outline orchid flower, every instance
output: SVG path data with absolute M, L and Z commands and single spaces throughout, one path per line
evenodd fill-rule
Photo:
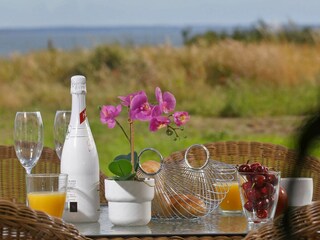
M 154 132 L 162 128 L 167 127 L 170 123 L 170 119 L 168 117 L 162 116 L 157 116 L 159 117 L 155 117 L 150 120 L 149 130 L 153 132 Z
M 162 111 L 159 105 L 154 105 L 156 106 L 153 106 L 151 114 L 152 118 L 156 117 L 161 116 L 163 112 Z
M 137 95 L 141 94 L 145 94 L 146 93 L 142 91 L 138 91 L 140 92 L 133 93 L 126 96 L 121 96 L 117 97 L 121 100 L 121 103 L 123 106 L 130 107 L 132 99 Z
M 115 119 L 120 113 L 122 109 L 121 105 L 115 106 L 117 107 L 110 105 L 104 105 L 106 106 L 102 106 L 100 113 L 100 120 L 103 124 L 107 124 L 108 128 L 114 128 L 116 124 L 116 120 Z
M 140 92 L 140 93 L 134 96 L 131 101 L 130 105 L 130 109 L 129 113 L 130 115 L 130 119 L 133 120 L 148 121 L 151 119 L 151 115 L 153 107 L 149 104 L 147 96 L 145 92 Z
M 160 88 L 158 86 L 155 90 L 155 92 L 156 98 L 159 104 L 159 106 L 162 112 L 167 114 L 168 113 L 174 111 L 176 104 L 176 100 L 174 96 L 174 95 L 169 92 L 164 92 L 162 95 L 162 92 Z
M 189 114 L 187 113 L 189 112 L 175 112 L 173 115 L 174 123 L 179 127 L 185 124 L 186 124 L 186 123 L 190 118 Z

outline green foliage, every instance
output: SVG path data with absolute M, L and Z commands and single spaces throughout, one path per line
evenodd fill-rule
M 198 34 L 191 36 L 191 29 L 181 31 L 184 41 L 184 45 L 189 45 L 203 43 L 210 45 L 226 39 L 232 39 L 237 41 L 248 42 L 259 42 L 263 41 L 276 42 L 287 42 L 301 44 L 315 44 L 317 40 L 316 36 L 317 34 L 316 30 L 315 30 L 310 27 L 300 27 L 291 22 L 285 25 L 278 29 L 275 29 L 271 26 L 261 20 L 256 23 L 256 24 L 249 28 L 244 28 L 237 27 L 229 33 L 224 32 L 216 32 L 211 30 L 206 32 L 202 34 Z
M 116 180 L 132 180 L 136 178 L 136 172 L 138 169 L 139 165 L 138 160 L 138 156 L 136 152 L 134 152 L 134 172 L 131 162 L 131 152 L 127 155 L 120 155 L 116 156 L 112 162 L 110 162 L 108 167 L 110 171 L 114 175 L 113 179 Z
M 125 60 L 125 49 L 117 45 L 102 45 L 95 48 L 90 54 L 90 56 L 83 59 L 73 66 L 73 67 L 69 72 L 70 75 L 80 74 L 82 75 L 95 77 L 95 73 L 102 69 L 106 69 L 109 71 L 114 71 L 120 68 L 123 64 Z
M 114 45 L 108 46 L 110 45 L 104 45 L 97 47 L 94 52 L 92 58 L 91 56 L 90 62 L 94 68 L 95 70 L 99 70 L 101 67 L 105 66 L 112 70 L 119 68 L 122 64 L 124 60 L 124 53 L 125 55 L 124 49 L 118 46 Z
M 118 177 L 125 177 L 132 174 L 132 167 L 130 161 L 121 159 L 120 160 L 111 162 L 109 165 L 109 170 Z
M 214 86 L 222 84 L 226 84 L 227 81 L 231 79 L 232 79 L 233 73 L 232 68 L 227 65 L 226 65 L 219 63 L 210 62 L 205 65 L 207 74 L 206 83 L 210 84 L 209 85 L 214 87 Z

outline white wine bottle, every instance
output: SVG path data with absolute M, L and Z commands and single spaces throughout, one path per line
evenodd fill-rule
M 86 79 L 84 76 L 76 75 L 71 78 L 71 84 L 72 106 L 71 117 L 61 157 L 61 172 L 68 174 L 68 187 L 65 211 L 64 212 L 63 219 L 68 222 L 94 222 L 98 221 L 100 213 L 99 184 L 99 161 L 96 147 L 89 124 L 86 113 Z

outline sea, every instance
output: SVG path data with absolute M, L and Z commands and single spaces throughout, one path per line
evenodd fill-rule
M 219 31 L 224 30 L 226 27 L 218 26 L 160 26 L 122 26 L 118 27 L 61 27 L 41 28 L 31 29 L 33 28 L 11 29 L 0 29 L 0 57 L 6 57 L 15 54 L 21 54 L 46 49 L 50 46 L 59 49 L 66 50 L 70 50 L 78 48 L 83 48 L 90 49 L 102 44 L 115 44 L 140 46 L 143 45 L 151 45 L 170 44 L 178 47 L 183 45 L 183 37 L 182 32 L 186 30 L 192 35 L 203 33 L 210 30 Z

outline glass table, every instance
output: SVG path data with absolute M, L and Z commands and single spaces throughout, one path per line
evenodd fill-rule
M 127 227 L 115 226 L 108 219 L 108 206 L 101 206 L 101 212 L 99 221 L 95 223 L 74 223 L 75 227 L 84 235 L 91 238 L 131 236 L 133 237 L 142 236 L 203 236 L 207 235 L 214 236 L 230 236 L 234 235 L 239 236 L 245 236 L 248 231 L 247 223 L 245 217 L 241 214 L 233 214 L 223 215 L 218 212 L 218 210 L 205 217 L 196 219 L 176 219 L 172 220 L 156 219 L 152 219 L 148 225 L 144 226 Z

